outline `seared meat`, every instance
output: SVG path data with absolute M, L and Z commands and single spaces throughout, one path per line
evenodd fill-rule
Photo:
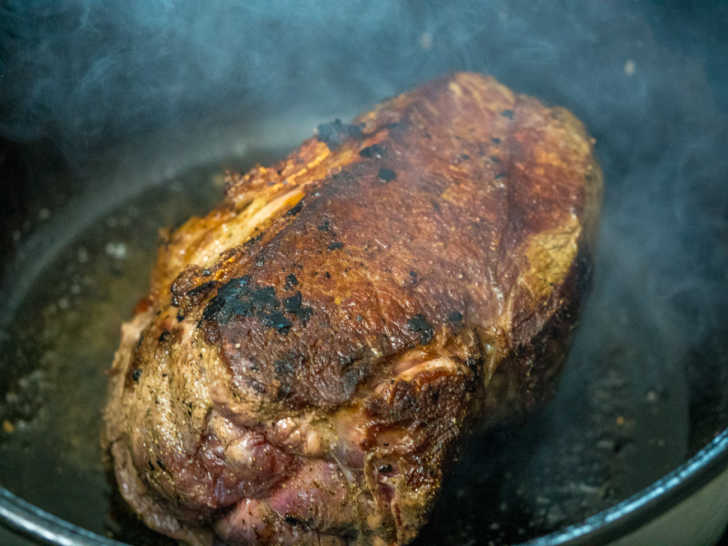
M 570 112 L 512 92 L 491 78 L 459 72 L 383 103 L 350 124 L 330 123 L 279 164 L 229 176 L 226 200 L 205 218 L 192 218 L 162 244 L 147 298 L 124 328 L 111 373 L 104 437 L 122 495 L 149 527 L 195 544 L 211 544 L 215 535 L 226 544 L 402 544 L 411 540 L 426 520 L 463 433 L 530 408 L 549 393 L 561 365 L 590 269 L 590 255 L 601 190 L 601 174 L 583 126 Z

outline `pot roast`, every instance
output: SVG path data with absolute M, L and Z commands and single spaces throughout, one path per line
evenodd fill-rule
M 103 438 L 123 498 L 151 529 L 193 544 L 404 544 L 413 539 L 426 520 L 451 463 L 467 433 L 529 410 L 552 391 L 590 274 L 592 246 L 601 192 L 601 172 L 593 155 L 593 141 L 572 113 L 515 93 L 491 78 L 459 72 L 389 100 L 349 123 L 328 123 L 280 163 L 241 174 L 229 173 L 225 200 L 204 218 L 192 218 L 163 241 L 148 294 L 125 325 L 111 372 Z

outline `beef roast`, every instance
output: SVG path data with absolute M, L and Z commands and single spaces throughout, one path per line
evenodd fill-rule
M 121 494 L 149 528 L 194 544 L 380 544 L 404 544 L 414 538 L 432 507 L 463 434 L 530 408 L 549 393 L 562 363 L 588 277 L 603 176 L 593 156 L 593 141 L 572 113 L 515 93 L 491 78 L 460 72 L 388 100 L 350 123 L 328 123 L 280 163 L 241 174 L 229 173 L 225 201 L 204 218 L 192 218 L 162 242 L 148 295 L 122 330 L 122 339 L 112 367 L 103 443 L 109 451 Z

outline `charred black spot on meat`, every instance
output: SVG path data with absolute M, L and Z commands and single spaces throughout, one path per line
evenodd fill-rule
M 303 204 L 300 200 L 297 204 L 286 212 L 286 216 L 293 216 L 297 214 L 301 211 L 303 207 Z
M 166 329 L 164 329 L 160 334 L 158 338 L 159 343 L 160 342 L 165 342 L 171 337 L 171 333 Z
M 132 379 L 135 381 L 133 382 L 138 382 L 141 377 L 142 373 L 142 370 L 139 368 L 137 368 L 133 370 L 132 375 Z
M 410 281 L 412 285 L 416 285 L 418 283 L 419 279 L 417 272 L 413 270 L 410 270 L 409 273 Z
M 300 519 L 292 515 L 288 514 L 286 514 L 284 518 L 284 520 L 287 524 L 295 527 L 296 526 L 302 523 L 304 523 Z
M 331 122 L 322 124 L 317 127 L 317 139 L 326 144 L 332 151 L 336 149 L 348 138 L 362 138 L 362 129 L 360 125 L 344 124 L 338 118 Z
M 293 274 L 288 274 L 285 279 L 284 289 L 289 290 L 298 285 L 298 281 L 297 277 Z
M 381 474 L 389 474 L 393 472 L 393 467 L 391 464 L 387 463 L 379 466 L 377 470 Z
M 408 326 L 410 330 L 420 335 L 420 340 L 421 344 L 426 345 L 431 341 L 434 334 L 434 330 L 432 326 L 422 314 L 417 314 L 408 320 Z
M 335 241 L 328 245 L 328 250 L 337 250 L 343 248 L 344 245 L 343 242 Z
M 375 145 L 368 146 L 359 151 L 359 156 L 367 158 L 376 158 L 378 159 L 384 157 L 385 152 L 385 148 L 377 144 L 373 144 Z
M 209 269 L 203 269 L 202 274 L 202 276 L 206 276 L 204 277 L 210 276 L 212 275 L 212 271 Z
M 292 325 L 291 321 L 279 310 L 281 303 L 276 296 L 275 288 L 271 286 L 250 286 L 250 276 L 233 279 L 220 288 L 217 295 L 209 302 L 203 313 L 203 320 L 223 325 L 238 317 L 256 316 L 267 327 L 273 328 L 280 333 L 287 333 Z
M 317 226 L 317 229 L 321 231 L 329 231 L 330 229 L 330 222 L 327 218 L 322 223 Z
M 313 309 L 308 306 L 301 306 L 296 315 L 303 325 L 306 326 L 313 312 Z
M 178 322 L 182 322 L 183 321 L 185 317 L 184 313 L 180 310 L 181 311 L 178 311 L 176 315 L 176 319 Z
M 300 309 L 302 301 L 302 296 L 299 290 L 293 296 L 289 297 L 284 300 L 284 308 L 290 313 L 297 313 Z
M 454 323 L 461 323 L 463 320 L 463 315 L 461 312 L 457 311 L 451 311 L 448 315 L 448 321 Z
M 250 292 L 249 284 L 250 280 L 249 276 L 231 279 L 219 289 L 217 294 L 208 304 L 203 313 L 203 320 L 215 321 L 221 324 L 225 324 L 233 317 L 237 315 L 244 316 L 248 315 L 251 311 L 252 307 L 248 299 Z
M 380 168 L 378 172 L 378 178 L 382 181 L 386 183 L 393 181 L 397 178 L 396 172 L 390 169 L 386 168 Z
M 277 308 L 279 304 L 275 292 L 275 288 L 271 286 L 264 286 L 266 287 L 257 288 L 251 292 L 251 301 L 254 306 L 264 309 L 268 307 Z
M 299 290 L 294 295 L 284 300 L 284 307 L 287 312 L 292 314 L 304 323 L 305 326 L 313 311 L 311 307 L 302 305 L 302 296 Z
M 508 109 L 501 111 L 501 113 L 502 116 L 512 120 L 514 117 L 514 111 L 510 109 Z
M 280 333 L 284 334 L 288 332 L 288 331 L 292 325 L 291 321 L 286 318 L 280 311 L 274 311 L 261 316 L 264 325 L 268 327 L 276 329 Z

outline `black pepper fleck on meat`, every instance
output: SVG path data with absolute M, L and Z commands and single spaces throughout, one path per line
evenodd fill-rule
M 500 144 L 501 143 L 501 139 L 497 137 L 492 137 L 491 139 L 492 143 L 496 144 Z
M 397 178 L 397 174 L 393 170 L 385 168 L 380 168 L 378 172 L 378 178 L 384 182 L 391 182 Z
M 328 250 L 337 250 L 343 248 L 344 244 L 342 242 L 336 241 L 334 242 L 333 242 L 328 245 Z
M 511 109 L 506 109 L 501 112 L 501 115 L 509 119 L 513 119 L 514 115 L 514 111 Z
M 413 331 L 420 335 L 421 344 L 426 345 L 431 341 L 434 334 L 434 330 L 432 326 L 422 314 L 417 314 L 408 320 L 408 327 Z
M 463 318 L 463 314 L 461 312 L 457 311 L 453 311 L 448 314 L 448 321 L 455 323 L 460 322 L 462 322 Z
M 288 290 L 297 285 L 298 285 L 298 281 L 297 277 L 293 274 L 290 274 L 286 276 L 284 286 L 285 289 Z
M 317 229 L 321 231 L 329 231 L 330 229 L 330 221 L 327 219 L 317 226 Z
M 141 377 L 142 374 L 142 370 L 138 368 L 132 372 L 132 379 L 136 382 L 138 382 Z
M 163 342 L 167 341 L 170 337 L 171 335 L 169 331 L 165 329 L 159 334 L 158 340 L 159 342 Z

